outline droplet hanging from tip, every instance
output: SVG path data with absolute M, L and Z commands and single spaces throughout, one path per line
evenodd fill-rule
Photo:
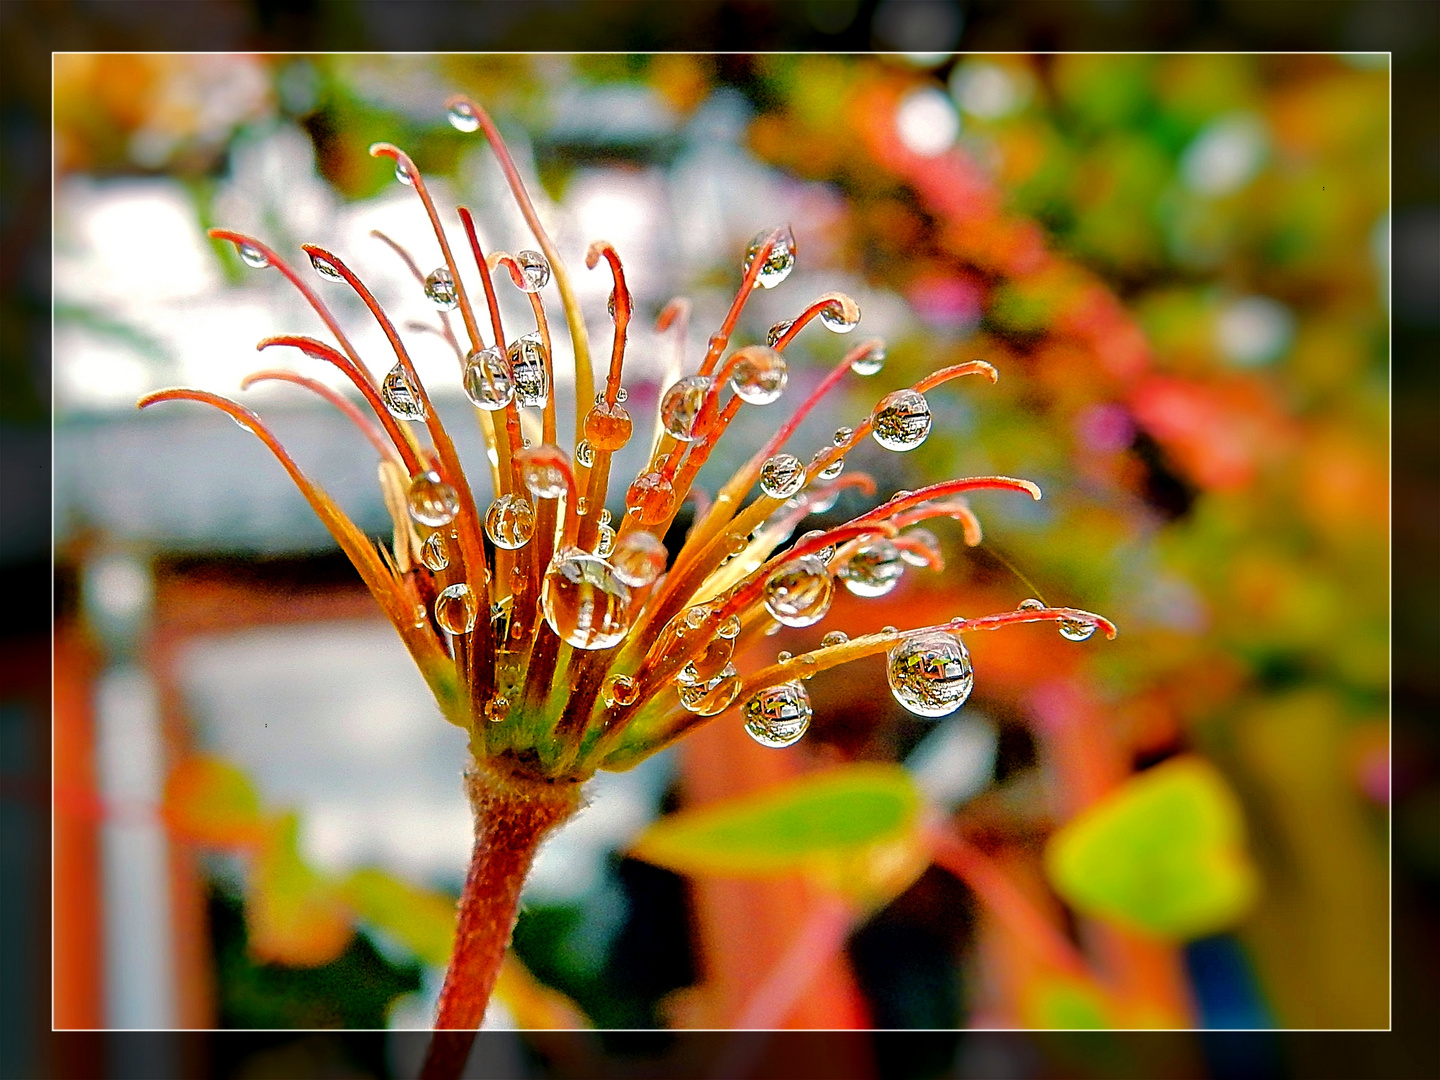
M 1058 621 L 1059 634 L 1066 639 L 1073 642 L 1082 642 L 1089 639 L 1094 633 L 1097 627 L 1096 623 L 1088 619 L 1066 618 Z
M 541 252 L 527 249 L 516 253 L 515 262 L 519 266 L 524 283 L 521 288 L 527 292 L 537 292 L 549 282 L 551 275 L 550 263 Z
M 454 519 L 459 510 L 459 498 L 455 488 L 442 480 L 438 473 L 431 471 L 416 475 L 411 481 L 407 494 L 407 505 L 410 516 L 418 523 L 434 528 L 445 525 Z
M 271 264 L 268 256 L 257 246 L 247 242 L 242 242 L 237 245 L 238 253 L 243 262 L 252 268 L 258 269 L 267 268 Z
M 887 653 L 887 679 L 895 699 L 909 711 L 917 715 L 929 717 L 945 716 L 959 709 L 967 699 L 973 687 L 973 670 L 968 650 L 958 634 L 946 631 L 935 631 L 907 637 Z
M 756 285 L 768 289 L 775 287 L 787 278 L 796 264 L 796 244 L 792 229 L 787 225 L 776 239 L 757 276 Z M 757 234 L 748 246 L 742 271 L 748 274 L 757 256 L 774 229 L 767 229 Z
M 447 632 L 454 635 L 468 634 L 475 626 L 478 616 L 478 603 L 473 592 L 466 583 L 457 583 L 446 588 L 439 593 L 435 601 L 434 608 L 435 618 L 438 625 Z
M 907 389 L 892 393 L 881 401 L 872 418 L 872 436 L 881 446 L 894 451 L 908 451 L 922 444 L 928 436 L 932 425 L 932 415 L 927 401 L 923 395 L 913 390 Z
M 447 118 L 452 127 L 463 133 L 472 133 L 480 128 L 480 121 L 477 111 L 469 101 L 455 101 L 447 111 Z
M 880 345 L 876 345 L 851 362 L 851 370 L 857 374 L 868 377 L 877 373 L 883 368 L 886 358 L 886 349 Z
M 785 748 L 797 742 L 807 731 L 814 713 L 806 689 L 799 681 L 791 681 L 761 690 L 747 702 L 744 708 L 745 730 L 757 743 L 772 748 Z
M 321 276 L 330 280 L 344 280 L 342 274 L 329 260 L 318 254 L 312 252 L 309 256 L 312 266 Z
M 838 301 L 832 301 L 821 308 L 819 315 L 820 320 L 825 327 L 834 333 L 845 334 L 855 330 L 861 317 L 857 306 L 852 314 L 847 312 L 845 305 Z

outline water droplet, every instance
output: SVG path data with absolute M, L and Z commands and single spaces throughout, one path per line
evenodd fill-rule
M 765 585 L 764 605 L 771 616 L 786 626 L 797 627 L 809 626 L 819 621 L 828 612 L 833 594 L 833 582 L 824 564 L 813 556 L 804 556 L 778 570 Z
M 914 714 L 930 717 L 941 717 L 956 711 L 967 700 L 973 685 L 973 669 L 968 651 L 958 634 L 945 631 L 935 631 L 908 637 L 890 650 L 887 659 L 887 676 L 893 695 L 900 704 Z
M 707 396 L 712 386 L 712 381 L 708 376 L 686 376 L 668 388 L 662 399 L 660 411 L 663 426 L 670 435 L 680 441 L 689 442 L 704 435 L 708 423 L 700 424 Z
M 613 519 L 609 510 L 602 507 L 598 516 L 598 524 L 602 526 L 610 525 Z
M 738 615 L 733 614 L 726 617 L 716 628 L 716 632 L 720 637 L 732 639 L 738 636 L 741 630 L 741 621 Z
M 758 275 L 756 284 L 767 289 L 775 287 L 788 277 L 795 265 L 795 240 L 790 228 L 786 226 L 773 245 L 769 254 Z M 742 270 L 747 274 L 773 229 L 767 229 L 757 234 L 748 246 Z
M 449 564 L 449 560 L 443 536 L 437 532 L 431 534 L 424 542 L 421 547 L 420 559 L 424 566 L 431 571 L 437 573 L 447 568 Z
M 555 633 L 573 647 L 586 650 L 598 650 L 613 647 L 623 639 L 631 624 L 630 591 L 604 559 L 576 549 L 556 553 L 545 575 L 541 592 L 541 603 L 546 621 Z
M 626 494 L 627 511 L 642 525 L 657 525 L 668 519 L 674 507 L 674 485 L 659 472 L 652 471 L 640 475 L 631 483 Z
M 1030 598 L 1023 601 L 1017 606 L 1017 610 L 1022 611 L 1032 611 L 1043 610 L 1046 606 L 1040 599 Z
M 468 133 L 476 131 L 480 126 L 480 121 L 477 113 L 472 104 L 466 101 L 457 101 L 450 106 L 447 112 L 447 117 L 452 127 L 461 132 Z
M 625 584 L 636 588 L 648 586 L 665 570 L 668 554 L 662 542 L 651 533 L 640 530 L 628 533 L 616 543 L 610 561 L 616 573 Z
M 413 626 L 417 629 L 422 629 L 428 624 L 428 617 L 426 609 L 423 604 L 416 604 L 413 613 Z
M 794 655 L 790 650 L 782 650 L 777 653 L 777 663 L 781 664 L 785 664 L 792 660 Z
M 768 345 L 772 348 L 776 346 L 779 341 L 793 326 L 795 320 L 781 320 L 772 325 L 767 332 L 766 340 Z
M 832 438 L 832 444 L 836 447 L 841 447 L 851 440 L 854 435 L 854 429 L 848 426 L 842 426 L 837 428 Z
M 873 417 L 872 434 L 876 442 L 887 449 L 905 451 L 915 448 L 925 441 L 931 429 L 932 417 L 928 403 L 923 395 L 913 390 L 906 389 L 892 393 L 881 401 Z
M 616 395 L 616 401 L 619 403 L 624 403 L 628 398 L 628 390 L 622 386 L 617 388 Z
M 487 720 L 492 723 L 499 723 L 506 718 L 510 702 L 505 695 L 497 695 L 485 704 L 483 712 Z
M 884 635 L 895 635 L 899 632 L 897 627 L 893 625 L 887 625 L 882 628 L 881 633 Z
M 597 536 L 594 554 L 604 558 L 609 558 L 613 552 L 616 540 L 616 531 L 608 525 L 599 525 L 597 532 Z
M 806 478 L 805 466 L 795 456 L 782 453 L 767 459 L 761 467 L 759 481 L 762 492 L 773 498 L 788 498 L 796 494 L 804 486 Z
M 616 318 L 616 292 L 612 287 L 607 299 L 607 311 L 612 320 Z
M 445 525 L 454 519 L 459 509 L 459 498 L 455 489 L 441 479 L 438 473 L 432 471 L 416 475 L 411 481 L 407 495 L 407 503 L 410 516 L 419 523 L 433 528 Z
M 710 640 L 700 654 L 687 662 L 676 676 L 675 681 L 681 685 L 692 685 L 710 682 L 719 675 L 732 658 L 734 650 L 733 640 L 716 636 Z
M 257 269 L 269 267 L 270 263 L 268 256 L 258 247 L 249 243 L 243 242 L 236 246 L 241 259 L 249 266 Z
M 870 376 L 876 374 L 883 368 L 886 358 L 886 349 L 880 345 L 876 345 L 860 357 L 851 362 L 851 371 L 862 376 Z
M 313 267 L 321 276 L 331 280 L 343 280 L 343 276 L 331 262 L 318 254 L 311 253 L 309 257 Z
M 633 423 L 627 410 L 617 402 L 612 405 L 602 395 L 586 415 L 584 421 L 585 440 L 596 450 L 613 452 L 627 445 L 632 433 Z
M 467 358 L 462 381 L 466 395 L 478 407 L 491 412 L 505 408 L 515 398 L 515 381 L 508 361 L 494 346 L 482 350 L 472 351 Z
M 847 643 L 850 639 L 846 632 L 839 630 L 835 630 L 827 633 L 822 637 L 821 642 L 822 647 L 831 647 L 841 645 Z
M 543 343 L 539 333 L 532 332 L 524 335 L 511 344 L 508 350 L 508 358 L 514 383 L 516 399 L 519 405 L 537 408 L 543 407 L 547 402 L 550 390 Z
M 539 252 L 527 249 L 516 253 L 515 260 L 525 281 L 523 288 L 525 292 L 536 292 L 550 282 L 551 268 L 545 256 Z
M 900 549 L 901 558 L 909 565 L 923 568 L 939 564 L 942 560 L 942 552 L 939 539 L 929 530 L 922 528 L 912 528 L 904 534 L 909 541 L 923 547 L 928 556 L 904 548 Z
M 575 453 L 576 459 L 581 465 L 588 467 L 592 466 L 594 462 L 594 451 L 589 442 L 585 440 L 582 440 L 577 444 Z
M 853 318 L 847 317 L 844 306 L 839 301 L 833 301 L 821 309 L 819 316 L 821 322 L 832 332 L 843 334 L 853 331 L 858 324 L 860 316 L 857 306 Z
M 577 498 L 575 507 L 577 516 L 582 517 L 587 516 L 588 512 L 588 500 L 587 496 L 582 495 Z
M 424 280 L 424 294 L 438 309 L 447 311 L 455 309 L 458 303 L 458 292 L 454 281 L 448 268 L 442 266 L 432 271 Z
M 828 565 L 836 553 L 836 545 L 832 543 L 813 552 L 812 557 L 819 559 L 822 563 Z M 824 530 L 816 529 L 805 532 L 799 538 L 799 542 L 802 543 L 824 535 Z
M 886 595 L 894 589 L 903 575 L 905 566 L 900 549 L 884 538 L 862 543 L 838 570 L 838 576 L 851 593 L 860 597 L 871 598 Z
M 639 697 L 639 686 L 635 679 L 625 674 L 616 674 L 609 677 L 602 686 L 602 696 L 605 703 L 608 707 L 632 705 Z
M 1060 619 L 1058 623 L 1059 633 L 1069 641 L 1078 642 L 1087 640 L 1094 634 L 1097 624 L 1092 621 L 1084 619 Z
M 397 159 L 395 169 L 395 176 L 398 181 L 408 186 L 413 186 L 414 180 L 409 167 L 403 159 Z
M 507 550 L 516 550 L 527 544 L 535 532 L 535 510 L 530 501 L 522 496 L 511 494 L 504 494 L 494 500 L 488 509 L 484 525 L 486 533 L 496 547 Z
M 528 459 L 520 465 L 520 478 L 526 489 L 538 498 L 557 499 L 566 494 L 568 487 L 566 473 L 559 464 L 542 460 Z
M 813 712 L 807 691 L 799 682 L 787 682 L 760 691 L 746 703 L 744 709 L 746 733 L 762 745 L 774 748 L 783 748 L 794 744 L 804 735 L 810 724 Z
M 845 461 L 843 456 L 839 456 L 817 472 L 816 477 L 821 480 L 832 480 L 836 478 L 843 472 Z M 810 464 L 812 468 L 819 464 L 828 451 L 820 450 L 813 456 Z
M 439 593 L 434 604 L 434 611 L 437 624 L 448 633 L 455 635 L 467 634 L 473 629 L 478 617 L 478 605 L 475 595 L 466 583 L 457 583 L 446 588 Z
M 703 604 L 690 607 L 683 613 L 683 623 L 690 630 L 697 630 L 701 628 L 712 613 L 709 607 Z
M 772 348 L 751 346 L 741 351 L 732 371 L 730 384 L 735 393 L 748 403 L 758 405 L 769 405 L 780 397 L 787 383 L 787 367 L 784 358 Z
M 718 715 L 731 705 L 739 694 L 740 682 L 733 664 L 727 664 L 721 673 L 708 683 L 677 686 L 680 702 L 689 710 L 703 716 Z

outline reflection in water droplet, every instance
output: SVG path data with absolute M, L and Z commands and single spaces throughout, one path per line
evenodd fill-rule
M 270 263 L 268 256 L 258 247 L 250 243 L 242 242 L 236 247 L 242 260 L 250 267 L 259 269 L 268 267 Z
M 794 320 L 782 320 L 772 325 L 767 332 L 767 344 L 773 348 L 779 341 L 794 325 Z
M 928 402 L 921 393 L 907 389 L 890 394 L 882 400 L 873 417 L 872 436 L 882 447 L 897 451 L 905 451 L 915 448 L 925 441 L 931 429 L 932 417 Z
M 821 480 L 832 480 L 836 478 L 843 472 L 845 461 L 843 457 L 836 457 L 832 462 L 822 468 L 816 473 L 816 477 Z M 814 468 L 826 454 L 827 450 L 822 450 L 816 452 L 809 466 Z
M 626 496 L 627 511 L 642 525 L 656 525 L 666 521 L 674 507 L 674 495 L 673 484 L 660 473 L 653 471 L 642 474 L 629 486 Z
M 887 659 L 887 676 L 893 695 L 899 703 L 912 713 L 929 717 L 945 716 L 957 710 L 969 696 L 973 685 L 973 671 L 968 651 L 959 635 L 945 631 L 934 631 L 907 638 L 890 650 Z
M 1081 619 L 1062 619 L 1058 621 L 1059 634 L 1068 640 L 1076 642 L 1085 641 L 1094 634 L 1097 624 L 1089 620 Z
M 787 383 L 787 367 L 784 358 L 772 348 L 751 346 L 741 351 L 733 369 L 730 384 L 735 393 L 748 403 L 758 405 L 769 405 L 780 397 Z
M 795 240 L 790 227 L 786 226 L 780 236 L 776 239 L 766 260 L 759 272 L 756 284 L 767 289 L 775 287 L 788 277 L 795 265 Z M 748 246 L 742 270 L 747 273 L 773 229 L 768 229 L 757 234 Z
M 508 350 L 508 357 L 514 384 L 516 401 L 522 406 L 537 408 L 543 407 L 547 402 L 550 390 L 543 344 L 539 333 L 532 332 L 524 335 L 511 344 Z
M 662 423 L 666 431 L 677 440 L 688 442 L 704 435 L 704 431 L 697 429 L 706 397 L 712 385 L 711 378 L 696 375 L 684 377 L 667 389 L 662 399 L 660 411 Z
M 551 267 L 545 256 L 537 251 L 526 249 L 516 253 L 515 260 L 521 270 L 522 276 L 525 280 L 524 292 L 535 292 L 542 288 L 549 282 L 551 275 Z
M 472 351 L 466 359 L 462 382 L 466 395 L 478 407 L 491 412 L 505 408 L 515 397 L 515 384 L 508 360 L 493 346 L 482 350 Z
M 398 181 L 408 186 L 413 186 L 414 180 L 409 167 L 403 159 L 397 159 L 395 169 L 395 176 Z
M 678 695 L 682 704 L 691 711 L 701 716 L 714 716 L 728 708 L 739 694 L 740 682 L 733 664 L 728 664 L 711 682 L 677 686 Z
M 524 461 L 520 467 L 520 478 L 527 490 L 537 498 L 557 499 L 566 494 L 568 487 L 566 473 L 561 466 L 552 462 L 531 459 Z
M 733 640 L 716 636 L 709 641 L 699 655 L 687 662 L 676 676 L 675 681 L 682 685 L 708 684 L 721 673 L 733 656 L 734 648 Z
M 457 101 L 451 105 L 447 112 L 447 117 L 451 125 L 457 130 L 464 133 L 470 133 L 476 131 L 480 126 L 480 121 L 477 113 L 471 103 L 464 101 Z
M 792 660 L 794 655 L 790 650 L 782 650 L 777 653 L 777 663 L 784 664 Z
M 584 466 L 589 467 L 594 464 L 594 451 L 589 442 L 583 439 L 576 445 L 575 456 L 578 463 Z
M 343 276 L 333 264 L 323 257 L 312 252 L 309 257 L 313 267 L 322 277 L 333 280 L 343 280 Z
M 603 558 L 609 558 L 614 550 L 616 538 L 616 531 L 608 525 L 599 525 L 597 531 L 597 536 L 594 553 Z
M 862 376 L 870 376 L 876 374 L 882 369 L 886 359 L 886 350 L 882 345 L 877 345 L 851 363 L 851 370 Z
M 911 543 L 922 546 L 930 557 L 902 548 L 900 552 L 902 559 L 909 565 L 923 568 L 939 564 L 943 558 L 939 539 L 929 530 L 922 528 L 911 528 L 904 535 Z
M 847 633 L 839 630 L 827 632 L 822 638 L 821 643 L 822 647 L 830 647 L 845 644 L 850 640 Z
M 894 589 L 903 575 L 905 566 L 900 549 L 888 540 L 882 538 L 861 544 L 839 569 L 838 576 L 851 593 L 860 597 L 871 598 L 886 595 Z
M 602 698 L 608 707 L 632 705 L 639 697 L 639 684 L 630 676 L 623 674 L 616 674 L 609 677 L 603 685 L 602 690 Z
M 741 627 L 741 621 L 738 615 L 733 614 L 728 616 L 718 625 L 716 632 L 720 637 L 733 639 L 740 633 Z
M 407 503 L 410 516 L 419 523 L 433 528 L 443 526 L 454 519 L 459 509 L 459 499 L 456 490 L 442 480 L 438 473 L 432 471 L 416 475 L 411 481 L 407 495 Z
M 633 424 L 627 410 L 620 405 L 618 394 L 616 404 L 611 405 L 602 394 L 586 415 L 584 421 L 584 429 L 586 440 L 595 450 L 613 452 L 625 446 L 631 437 Z
M 438 309 L 447 311 L 455 309 L 458 303 L 458 292 L 450 271 L 444 266 L 432 271 L 424 280 L 424 294 Z
M 405 420 L 425 420 L 427 415 L 426 408 L 403 366 L 397 363 L 387 374 L 380 387 L 380 395 L 387 409 L 395 418 Z
M 1030 611 L 1043 610 L 1046 606 L 1041 600 L 1033 598 L 1028 598 L 1020 603 L 1017 607 L 1017 610 L 1024 611 Z
M 588 498 L 582 494 L 576 501 L 575 508 L 577 516 L 584 517 L 588 515 Z
M 610 525 L 613 519 L 609 509 L 602 507 L 598 516 L 598 523 L 602 526 Z
M 759 479 L 760 487 L 765 494 L 773 498 L 788 498 L 794 495 L 804 486 L 806 477 L 804 465 L 793 455 L 782 453 L 773 456 L 766 460 L 761 467 Z
M 458 635 L 467 634 L 473 629 L 478 617 L 478 605 L 475 595 L 466 583 L 457 583 L 446 588 L 439 593 L 434 604 L 435 619 L 438 625 L 450 634 Z
M 815 624 L 828 612 L 833 594 L 833 582 L 824 564 L 813 556 L 804 556 L 778 570 L 765 585 L 764 605 L 773 618 L 787 626 L 801 627 Z
M 495 723 L 503 721 L 506 717 L 509 706 L 509 699 L 503 695 L 497 695 L 485 704 L 483 711 L 488 721 Z
M 558 636 L 577 649 L 598 650 L 613 647 L 623 639 L 631 624 L 631 600 L 629 590 L 605 560 L 577 549 L 570 549 L 556 554 L 545 575 L 541 593 L 541 601 L 546 621 Z
M 427 569 L 437 573 L 447 568 L 449 564 L 449 559 L 444 540 L 441 534 L 437 532 L 431 534 L 422 544 L 420 557 L 423 564 Z
M 496 547 L 508 550 L 519 549 L 529 542 L 535 532 L 535 510 L 530 501 L 522 496 L 514 494 L 505 494 L 494 500 L 488 509 L 484 525 L 487 534 Z
M 812 556 L 824 564 L 828 565 L 836 553 L 836 545 L 832 543 L 812 552 Z M 802 543 L 824 535 L 824 530 L 816 529 L 808 531 L 800 536 L 798 542 Z
M 662 542 L 651 533 L 640 530 L 627 533 L 616 545 L 610 559 L 617 576 L 627 585 L 638 588 L 651 584 L 665 570 L 668 554 Z
M 813 712 L 807 691 L 799 682 L 787 682 L 760 691 L 746 703 L 744 709 L 746 733 L 762 745 L 774 748 L 783 748 L 794 744 L 804 735 L 810 724 Z
M 857 307 L 854 312 L 852 317 L 847 316 L 844 306 L 837 301 L 833 301 L 821 309 L 819 317 L 822 323 L 833 332 L 843 334 L 853 331 L 858 324 L 860 317 Z

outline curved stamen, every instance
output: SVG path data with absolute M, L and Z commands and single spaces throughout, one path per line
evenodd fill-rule
M 854 299 L 844 293 L 833 292 L 824 294 L 804 310 L 775 342 L 773 346 L 776 350 L 782 352 L 805 325 L 832 305 L 838 307 L 844 319 L 852 325 L 860 319 L 860 310 Z
M 453 331 L 448 312 L 439 309 L 438 313 L 442 328 L 439 332 L 427 324 L 412 322 L 407 324 L 407 329 L 436 333 L 443 337 L 455 352 L 463 373 L 465 353 Z M 378 229 L 372 229 L 369 235 L 387 245 L 404 263 L 416 280 L 423 287 L 427 278 L 408 250 Z
M 772 231 L 757 250 L 743 279 L 739 290 L 719 331 L 711 337 L 705 358 L 697 371 L 699 375 L 709 375 L 728 342 L 740 315 L 750 295 L 754 290 L 776 242 L 788 231 L 788 226 L 781 226 Z
M 983 533 L 980 521 L 964 498 L 954 500 L 934 503 L 895 515 L 893 519 L 898 527 L 903 528 L 920 521 L 941 516 L 948 516 L 961 522 L 963 542 L 970 547 L 978 546 L 983 540 Z
M 248 374 L 241 380 L 240 389 L 247 390 L 256 383 L 266 381 L 285 381 L 304 387 L 322 398 L 340 410 L 369 440 L 384 460 L 392 461 L 403 468 L 403 463 L 395 448 L 387 441 L 385 433 L 350 400 L 325 383 L 286 369 L 266 369 Z
M 503 266 L 509 271 L 512 281 L 524 294 L 531 304 L 543 349 L 542 356 L 546 385 L 550 389 L 542 409 L 542 442 L 553 444 L 557 441 L 556 430 L 555 386 L 552 363 L 552 342 L 547 319 L 538 292 L 528 288 L 524 272 L 512 254 L 502 251 L 492 251 L 487 258 L 487 269 L 492 273 L 497 266 Z
M 609 410 L 616 410 L 621 384 L 623 359 L 626 346 L 628 325 L 633 311 L 633 306 L 618 253 L 608 241 L 599 240 L 592 242 L 587 252 L 585 262 L 587 269 L 594 269 L 603 255 L 612 273 L 613 322 L 612 353 L 604 393 L 604 400 Z M 605 503 L 613 450 L 603 446 L 596 446 L 586 485 L 588 513 L 579 521 L 578 544 L 587 549 L 593 548 L 598 534 L 598 516 Z M 577 414 L 590 409 L 585 401 L 577 399 Z

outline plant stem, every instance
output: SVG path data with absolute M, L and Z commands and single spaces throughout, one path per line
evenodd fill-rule
M 501 775 L 474 765 L 466 775 L 467 792 L 474 812 L 475 844 L 460 904 L 454 949 L 439 1001 L 436 1029 L 476 1029 L 481 1023 L 515 925 L 520 892 L 540 842 L 555 827 L 573 815 L 581 805 L 579 784 L 542 782 Z M 447 1041 L 436 1039 L 432 1045 L 422 1077 L 439 1077 L 445 1073 L 431 1071 L 454 1055 L 443 1052 Z

